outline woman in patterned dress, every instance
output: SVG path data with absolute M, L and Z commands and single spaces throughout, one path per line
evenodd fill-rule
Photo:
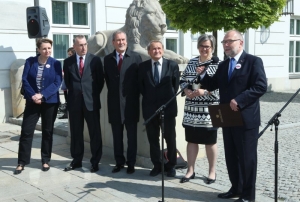
M 209 165 L 209 173 L 205 183 L 210 184 L 216 181 L 216 172 L 215 172 L 217 155 L 217 128 L 213 128 L 211 121 L 207 105 L 218 103 L 219 97 L 218 89 L 212 92 L 208 92 L 205 88 L 206 87 L 196 83 L 192 83 L 184 90 L 184 94 L 186 97 L 183 121 L 183 126 L 185 129 L 185 135 L 187 143 L 187 151 L 188 169 L 186 175 L 179 181 L 182 183 L 188 182 L 190 179 L 194 179 L 195 175 L 195 163 L 199 149 L 199 144 L 205 144 L 206 153 Z M 215 45 L 215 38 L 211 35 L 204 34 L 198 38 L 197 47 L 201 56 L 199 56 L 190 60 L 186 68 L 183 72 L 180 82 L 180 87 L 183 88 L 186 84 L 194 79 L 197 75 L 196 68 L 198 63 L 202 63 L 206 61 L 211 60 Z M 218 63 L 208 65 L 207 73 L 210 77 L 217 71 Z

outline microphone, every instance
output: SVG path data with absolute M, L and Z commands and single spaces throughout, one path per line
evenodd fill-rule
M 196 67 L 202 66 L 206 66 L 211 64 L 212 63 L 218 63 L 219 62 L 219 58 L 216 56 L 214 56 L 211 58 L 212 59 L 201 63 L 197 62 L 199 63 L 196 63 Z M 207 69 L 206 67 L 205 69 Z
M 208 64 L 209 65 L 212 63 L 217 63 L 219 62 L 219 58 L 216 56 L 214 56 L 211 58 L 212 59 L 201 63 L 196 63 L 196 67 L 205 66 L 204 70 L 200 73 L 197 73 L 197 76 L 199 76 L 199 75 L 204 73 L 208 68 Z

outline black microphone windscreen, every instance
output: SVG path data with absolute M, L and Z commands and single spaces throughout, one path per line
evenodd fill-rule
M 213 64 L 214 63 L 218 63 L 219 62 L 219 58 L 216 56 L 214 56 L 211 58 Z

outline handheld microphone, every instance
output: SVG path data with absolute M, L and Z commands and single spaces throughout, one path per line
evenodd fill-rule
M 214 56 L 211 58 L 212 59 L 201 63 L 197 62 L 199 63 L 196 63 L 196 67 L 202 66 L 206 66 L 211 64 L 212 63 L 218 63 L 219 62 L 219 58 L 216 56 Z

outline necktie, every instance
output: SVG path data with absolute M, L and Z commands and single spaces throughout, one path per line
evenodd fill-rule
M 159 79 L 158 66 L 158 62 L 154 62 L 154 79 L 155 85 L 158 85 L 159 83 Z
M 119 58 L 118 69 L 120 72 L 122 64 L 123 60 L 123 55 L 121 54 L 119 54 Z
M 79 72 L 81 77 L 82 77 L 84 68 L 83 57 L 78 58 L 80 59 L 79 64 Z
M 230 69 L 228 73 L 228 80 L 230 80 L 232 73 L 236 65 L 236 62 L 234 58 L 231 58 L 230 61 Z

